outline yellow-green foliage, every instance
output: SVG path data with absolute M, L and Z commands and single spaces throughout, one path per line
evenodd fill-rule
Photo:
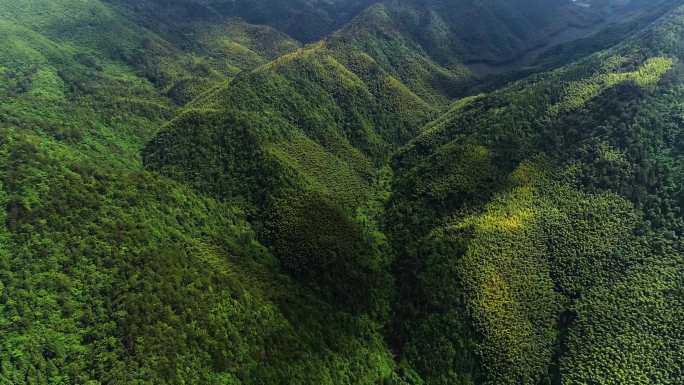
M 626 163 L 627 161 L 624 151 L 621 151 L 606 144 L 603 144 L 600 148 L 600 154 L 603 159 L 609 162 Z
M 267 151 L 284 163 L 288 167 L 293 169 L 304 180 L 306 188 L 323 192 L 328 195 L 335 197 L 337 202 L 346 207 L 356 207 L 367 199 L 369 187 L 369 181 L 361 177 L 372 170 L 371 164 L 367 164 L 365 170 L 354 170 L 353 166 L 336 156 L 328 152 L 318 144 L 302 135 L 297 135 L 286 141 L 279 141 L 267 146 Z M 359 171 L 366 171 L 360 175 Z
M 225 35 L 229 36 L 231 40 L 243 46 L 247 47 L 251 50 L 266 58 L 274 58 L 280 56 L 296 49 L 301 45 L 298 42 L 285 34 L 269 27 L 247 24 L 238 20 L 233 20 L 226 25 L 222 26 L 225 30 Z
M 363 81 L 376 98 L 380 109 L 384 114 L 396 116 L 399 121 L 409 122 L 409 127 L 404 128 L 398 132 L 390 132 L 395 141 L 402 143 L 413 137 L 415 128 L 425 123 L 424 116 L 435 117 L 438 108 L 421 97 L 413 90 L 389 72 L 385 71 L 377 61 L 364 52 L 355 50 L 342 50 L 327 43 L 325 46 L 334 57 Z M 419 110 L 419 114 L 414 113 Z
M 655 87 L 662 76 L 671 69 L 674 62 L 672 58 L 658 57 L 647 59 L 639 68 L 634 71 L 628 72 L 613 72 L 616 63 L 624 62 L 624 58 L 614 57 L 608 59 L 604 67 L 598 70 L 596 74 L 588 78 L 577 81 L 570 82 L 564 85 L 564 88 L 562 100 L 549 108 L 550 115 L 556 115 L 562 112 L 572 111 L 580 108 L 604 90 L 621 83 L 630 81 L 643 88 L 648 89 Z
M 678 383 L 684 380 L 681 370 L 681 362 L 684 352 L 681 342 L 684 317 L 682 294 L 682 269 L 665 261 L 676 256 L 672 255 L 665 259 L 648 257 L 645 263 L 624 273 L 623 277 L 613 286 L 600 286 L 588 293 L 575 307 L 577 314 L 576 326 L 570 329 L 568 341 L 568 354 L 561 359 L 562 385 L 593 383 L 604 385 L 633 384 L 656 384 L 661 385 Z
M 449 103 L 449 95 L 458 94 L 466 83 L 472 80 L 474 75 L 468 68 L 457 62 L 447 66 L 434 60 L 420 45 L 412 34 L 412 23 L 420 17 L 417 10 L 400 3 L 385 4 L 377 3 L 367 9 L 345 28 L 327 40 L 327 47 L 343 56 L 352 56 L 360 53 L 370 56 L 379 67 L 400 81 L 414 93 L 433 105 L 443 106 Z M 439 25 L 429 25 L 427 33 L 434 34 L 430 37 L 449 39 Z
M 0 19 L 0 46 L 2 49 L 0 56 L 4 66 L 8 66 L 4 72 L 6 72 L 16 66 L 29 66 L 33 64 L 41 64 L 46 62 L 48 56 L 59 57 L 65 54 L 59 51 L 60 47 L 46 38 L 37 33 L 16 24 L 13 21 Z
M 612 287 L 630 267 L 636 265 L 643 250 L 634 234 L 639 218 L 628 202 L 614 194 L 591 195 L 577 191 L 568 184 L 558 182 L 558 178 L 543 161 L 523 162 L 511 173 L 508 187 L 483 208 L 480 213 L 449 221 L 446 226 L 436 228 L 426 240 L 434 244 L 446 243 L 450 248 L 434 247 L 439 258 L 433 255 L 427 260 L 421 282 L 436 293 L 429 293 L 433 306 L 451 306 L 453 296 L 463 295 L 464 306 L 478 333 L 477 351 L 481 358 L 487 384 L 534 384 L 549 378 L 547 370 L 557 349 L 559 335 L 558 320 L 574 299 L 579 298 L 600 287 Z M 445 338 L 455 331 L 444 330 Z M 462 325 L 460 333 L 470 333 Z
M 338 200 L 347 208 L 352 208 L 363 202 L 376 165 L 380 164 L 391 150 L 406 140 L 431 111 L 427 105 L 403 86 L 380 72 L 370 82 L 341 63 L 321 43 L 297 50 L 238 77 L 228 85 L 204 95 L 201 101 L 192 104 L 227 114 L 247 112 L 258 116 L 259 128 L 253 131 L 257 148 L 245 148 L 241 151 L 260 151 L 276 162 L 284 178 L 290 181 L 293 187 L 324 192 Z M 192 176 L 194 182 L 203 185 L 223 178 L 214 174 L 199 178 L 195 177 L 215 167 L 210 153 L 196 155 L 210 157 L 203 163 L 157 164 L 156 160 L 148 165 L 178 175 Z M 170 163 L 179 162 L 195 151 L 195 147 L 183 145 L 183 135 L 168 133 L 176 138 L 173 144 L 154 141 L 148 147 L 149 152 L 156 154 L 148 157 Z M 191 123 L 201 137 L 204 132 L 230 137 L 239 127 L 216 127 L 210 117 L 204 127 L 196 122 Z M 237 168 L 231 165 L 225 168 L 226 177 L 239 183 L 233 174 Z M 182 131 L 188 129 L 181 120 L 168 131 Z M 169 151 L 187 153 L 179 157 L 175 155 L 160 155 Z M 241 189 L 225 185 L 220 191 L 238 191 Z M 261 191 L 267 196 L 277 190 L 274 183 L 272 191 Z M 171 170 L 186 170 L 179 173 Z
M 56 102 L 63 100 L 65 96 L 65 85 L 63 81 L 55 72 L 48 69 L 39 69 L 37 73 L 32 78 L 32 87 L 28 94 L 32 97 L 42 98 Z
M 431 133 L 439 130 L 443 125 L 456 116 L 467 106 L 472 102 L 477 100 L 485 96 L 480 94 L 481 95 L 475 95 L 462 98 L 453 103 L 446 112 L 440 114 L 438 118 L 433 120 L 424 126 L 421 130 L 421 137 L 429 137 Z
M 482 335 L 481 351 L 490 382 L 500 384 L 535 383 L 548 364 L 551 357 L 556 336 L 554 321 L 560 308 L 559 298 L 555 292 L 544 250 L 544 236 L 538 223 L 544 214 L 538 180 L 540 171 L 532 169 L 523 171 L 530 174 L 531 182 L 516 186 L 510 191 L 489 204 L 484 213 L 464 220 L 449 230 L 458 234 L 470 234 L 466 252 L 462 260 L 462 275 L 468 309 Z
M 650 88 L 655 87 L 665 73 L 671 69 L 674 63 L 673 59 L 665 57 L 656 57 L 654 58 L 650 58 L 643 63 L 636 71 L 627 73 L 621 76 L 627 79 L 625 80 L 633 81 L 642 88 Z M 625 81 L 623 78 L 621 81 Z
M 192 28 L 190 33 L 195 40 L 199 50 L 208 57 L 202 57 L 224 76 L 234 76 L 243 70 L 250 70 L 266 63 L 272 59 L 297 49 L 301 45 L 286 35 L 269 27 L 249 24 L 237 19 L 232 19 L 222 24 L 200 23 Z
M 289 72 L 295 69 L 306 69 L 312 73 L 324 76 L 332 76 L 334 81 L 339 83 L 342 89 L 364 88 L 364 84 L 358 76 L 344 66 L 324 49 L 322 43 L 300 49 L 296 51 L 282 56 L 258 69 L 256 71 L 273 71 L 277 73 L 284 70 Z
M 677 62 L 684 56 L 682 41 L 684 7 L 656 23 L 656 27 L 612 48 L 556 70 L 513 83 L 501 90 L 457 102 L 447 114 L 429 124 L 394 157 L 395 175 L 393 195 L 388 206 L 387 224 L 397 255 L 395 269 L 400 295 L 397 339 L 404 338 L 405 356 L 429 384 L 469 383 L 508 384 L 560 383 L 564 384 L 681 383 L 681 347 L 675 342 L 681 334 L 681 316 L 679 309 L 681 273 L 681 208 L 682 152 L 680 147 L 682 82 Z M 539 153 L 550 160 L 539 168 Z M 478 353 L 481 363 L 467 355 L 469 351 Z M 661 363 L 657 360 L 657 345 L 663 350 Z

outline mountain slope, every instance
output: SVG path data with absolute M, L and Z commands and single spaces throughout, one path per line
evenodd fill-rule
M 675 202 L 679 195 L 661 197 L 670 187 L 656 187 L 628 193 L 589 171 L 603 170 L 602 158 L 618 163 L 624 156 L 618 144 L 604 141 L 622 134 L 582 132 L 575 122 L 583 108 L 593 108 L 591 116 L 615 116 L 625 100 L 639 100 L 652 94 L 665 74 L 673 76 L 680 50 L 668 36 L 677 36 L 677 12 L 627 43 L 551 73 L 538 75 L 491 94 L 463 99 L 431 124 L 395 156 L 393 194 L 385 224 L 396 255 L 393 272 L 400 296 L 394 307 L 392 345 L 428 383 L 536 383 L 540 381 L 582 381 L 583 375 L 612 379 L 611 369 L 596 375 L 596 368 L 608 361 L 585 361 L 575 327 L 590 331 L 597 325 L 580 320 L 589 317 L 592 301 L 606 301 L 616 287 L 636 274 L 649 274 L 658 283 L 668 264 L 679 263 L 676 245 L 663 239 L 672 239 L 679 220 L 667 224 L 667 230 L 651 221 L 664 218 L 642 205 L 642 200 Z M 310 112 L 331 110 L 318 107 L 326 95 L 348 94 L 355 75 L 367 88 L 368 78 L 357 64 L 361 58 L 382 72 L 393 65 L 381 52 L 366 45 L 345 45 L 344 31 L 321 44 L 284 57 L 233 82 L 223 91 L 197 101 L 218 116 L 225 116 L 232 106 L 249 111 L 270 111 L 269 120 L 249 130 L 252 142 L 237 148 L 259 148 L 259 165 L 273 164 L 268 142 L 281 154 L 296 151 L 306 159 L 317 153 L 292 138 L 279 142 L 277 138 L 302 130 L 308 138 L 323 144 L 321 133 L 344 134 L 347 141 L 370 160 L 379 159 L 361 139 L 374 138 L 372 131 L 351 137 L 343 125 L 325 127 Z M 258 210 L 299 205 L 298 200 L 277 199 L 293 187 L 321 192 L 340 203 L 342 212 L 364 200 L 363 189 L 339 172 L 346 167 L 301 159 L 294 167 L 298 176 L 285 183 L 269 176 L 264 184 L 246 184 L 268 194 L 255 200 L 252 192 L 238 191 L 247 176 L 273 175 L 272 171 L 228 168 L 249 156 L 226 147 L 213 146 L 259 118 L 251 117 L 215 124 L 178 122 L 148 147 L 147 165 L 218 197 L 246 196 Z M 263 238 L 278 255 L 282 266 L 289 270 L 291 253 L 309 255 L 310 251 L 295 247 L 304 240 L 286 236 L 277 216 L 256 215 L 265 228 Z M 661 383 L 676 380 L 677 372 L 652 360 L 647 366 L 630 364 L 621 369 L 639 377 L 657 370 Z M 676 313 L 654 313 L 669 331 L 657 343 L 672 345 L 677 338 Z M 649 289 L 649 301 L 677 301 L 668 290 L 677 288 L 675 278 L 659 289 Z M 334 281 L 312 282 L 325 295 L 341 298 Z M 639 178 L 652 171 L 608 170 L 606 175 Z M 187 143 L 191 131 L 205 132 L 212 126 L 212 140 Z M 280 157 L 275 175 L 288 175 L 283 165 L 294 156 Z M 243 86 L 273 98 L 255 102 Z M 229 154 L 227 160 L 219 160 L 217 172 L 208 167 L 218 154 Z M 314 235 L 322 223 L 294 231 Z M 316 199 L 306 202 L 305 211 L 316 211 Z M 310 286 L 312 278 L 301 278 L 297 269 L 289 271 Z M 352 112 L 341 98 L 342 117 Z M 388 41 L 400 41 L 403 34 L 392 35 L 390 26 Z M 271 70 L 294 84 L 273 79 Z M 593 151 L 600 155 L 594 159 L 578 155 Z M 408 54 L 418 51 L 415 46 L 403 45 Z M 666 217 L 679 215 L 674 204 Z M 299 104 L 298 89 L 308 90 Z M 615 105 L 609 107 L 599 100 L 613 100 Z M 278 87 L 264 89 L 263 84 L 276 83 Z M 566 236 L 580 228 L 576 239 Z M 639 179 L 619 183 L 639 185 Z M 371 100 L 356 93 L 354 100 Z M 374 102 L 361 102 L 359 106 L 373 106 Z M 369 128 L 383 127 L 373 120 Z M 277 123 L 282 117 L 293 125 Z M 372 108 L 363 114 L 379 114 Z M 618 100 L 612 91 L 625 96 Z M 336 154 L 344 160 L 354 157 Z M 676 267 L 667 274 L 679 274 Z
M 376 221 L 381 213 L 374 209 L 385 190 L 382 168 L 392 151 L 415 134 L 415 130 L 435 112 L 432 108 L 395 79 L 385 73 L 367 56 L 348 56 L 341 59 L 353 66 L 346 68 L 323 43 L 295 51 L 253 71 L 244 73 L 224 87 L 202 97 L 175 119 L 146 146 L 143 155 L 146 167 L 161 174 L 189 184 L 201 192 L 223 201 L 237 201 L 248 210 L 262 240 L 278 257 L 283 268 L 330 302 L 341 304 L 354 313 L 370 314 L 382 321 L 387 317 L 392 289 L 388 255 L 383 235 L 377 231 Z
M 393 363 L 372 323 L 353 318 L 324 303 L 273 269 L 274 259 L 256 242 L 252 231 L 238 210 L 197 195 L 183 186 L 143 171 L 112 170 L 112 164 L 100 164 L 92 157 L 69 150 L 52 141 L 4 128 L 2 136 L 3 174 L 3 201 L 8 207 L 3 235 L 2 269 L 0 275 L 2 282 L 2 381 L 6 383 L 80 383 L 95 382 L 177 384 L 273 383 L 289 377 L 301 383 L 361 383 L 391 376 Z
M 182 64 L 188 52 L 122 16 L 99 1 L 18 3 L 7 1 L 0 3 L 1 30 L 0 81 L 0 200 L 2 204 L 0 234 L 0 382 L 10 384 L 76 383 L 175 384 L 275 383 L 287 378 L 300 383 L 372 383 L 393 377 L 394 363 L 373 321 L 352 315 L 334 305 L 325 304 L 316 293 L 280 273 L 276 260 L 257 240 L 239 208 L 197 194 L 185 186 L 141 169 L 140 148 L 177 109 L 166 90 L 179 79 L 173 76 L 157 78 L 170 67 L 187 77 L 194 70 Z M 209 75 L 206 88 L 226 82 L 225 77 Z M 359 237 L 360 229 L 350 226 L 351 235 Z
M 0 0 L 0 384 L 347 384 L 438 385 L 465 384 L 674 384 L 683 382 L 682 244 L 684 195 L 682 188 L 682 74 L 684 11 L 680 6 L 658 19 L 677 2 L 615 1 L 395 1 L 196 1 Z M 523 70 L 509 77 L 482 79 L 474 63 L 499 67 L 482 73 Z M 532 76 L 482 94 L 451 100 L 526 73 Z M 323 40 L 302 47 L 300 41 Z
M 349 209 L 365 201 L 365 195 L 376 169 L 395 147 L 414 136 L 413 130 L 426 120 L 434 110 L 400 83 L 385 73 L 368 56 L 346 57 L 340 59 L 354 66 L 348 69 L 323 45 L 316 45 L 289 54 L 255 70 L 241 75 L 224 88 L 216 90 L 190 105 L 190 109 L 180 116 L 147 147 L 145 158 L 148 166 L 165 174 L 188 178 L 203 191 L 210 192 L 222 199 L 242 196 L 258 206 L 267 203 L 267 196 L 255 197 L 256 193 L 272 195 L 289 185 L 301 189 L 324 190 Z M 191 142 L 202 137 L 189 137 L 192 131 L 203 133 L 208 131 L 219 136 L 202 144 Z M 251 152 L 261 160 L 252 165 L 239 162 Z M 248 175 L 262 179 L 261 184 L 243 183 Z M 252 145 L 227 148 L 235 143 L 244 143 L 246 133 Z M 218 159 L 216 174 L 206 165 L 215 163 L 219 154 L 226 159 Z M 239 156 L 235 151 L 247 151 Z
M 191 0 L 149 0 L 141 1 L 119 0 L 107 0 L 110 2 L 131 9 L 133 13 L 155 23 L 171 25 L 196 21 L 204 22 L 209 21 L 216 24 L 227 18 L 237 17 L 243 19 L 252 24 L 267 25 L 287 34 L 300 41 L 308 43 L 318 40 L 346 23 L 374 1 L 370 0 L 294 0 L 285 2 L 270 0 L 211 0 L 207 1 Z
M 681 162 L 679 106 L 682 48 L 679 38 L 684 24 L 680 7 L 646 31 L 612 49 L 560 69 L 531 77 L 495 92 L 457 102 L 449 112 L 424 128 L 418 137 L 398 153 L 394 160 L 396 177 L 386 225 L 398 256 L 395 265 L 403 294 L 396 311 L 402 315 L 395 328 L 404 353 L 428 382 L 438 384 L 484 377 L 485 383 L 537 383 L 542 380 L 565 384 L 586 383 L 676 383 L 682 379 L 677 362 L 682 353 L 675 343 L 681 338 L 681 313 L 665 310 L 664 303 L 676 306 L 682 274 L 681 240 Z M 467 372 L 454 376 L 448 369 L 468 355 L 481 360 Z M 431 353 L 429 347 L 446 340 L 460 341 L 450 355 Z M 462 321 L 445 324 L 445 317 L 460 313 Z M 660 361 L 657 346 L 666 346 Z
M 639 30 L 673 7 L 673 1 L 659 1 L 646 3 L 605 1 L 586 6 L 562 0 L 501 2 L 493 1 L 461 1 L 457 2 L 390 0 L 375 3 L 367 8 L 343 28 L 326 39 L 330 48 L 342 52 L 358 50 L 374 58 L 383 69 L 401 81 L 427 101 L 438 105 L 468 94 L 483 82 L 490 87 L 498 85 L 505 81 L 558 66 L 617 43 L 632 31 Z

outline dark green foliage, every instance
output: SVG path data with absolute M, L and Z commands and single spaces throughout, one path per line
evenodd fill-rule
M 264 238 L 281 261 L 284 269 L 303 282 L 318 287 L 321 295 L 332 303 L 338 303 L 355 312 L 369 312 L 382 317 L 386 314 L 392 285 L 388 270 L 389 261 L 386 250 L 379 250 L 373 228 L 363 228 L 354 214 L 372 194 L 373 165 L 383 161 L 388 151 L 411 135 L 407 128 L 416 126 L 415 120 L 420 119 L 420 110 L 412 110 L 410 115 L 390 115 L 384 108 L 394 108 L 374 95 L 382 91 L 367 86 L 357 75 L 344 67 L 327 51 L 317 47 L 293 53 L 253 72 L 238 77 L 227 87 L 205 97 L 202 110 L 188 110 L 175 120 L 146 147 L 143 158 L 147 166 L 173 178 L 188 182 L 199 190 L 221 199 L 243 200 L 255 215 L 257 222 L 266 229 Z M 399 88 L 399 95 L 391 103 L 417 102 L 419 107 L 429 111 L 414 95 Z M 268 119 L 256 114 L 258 110 L 269 112 Z
M 142 54 L 115 55 L 80 40 L 86 33 L 57 38 L 51 29 L 18 27 L 2 20 L 3 53 L 0 57 L 0 76 L 17 82 L 0 83 L 3 97 L 0 109 L 1 224 L 0 229 L 0 329 L 0 382 L 9 384 L 78 383 L 163 384 L 281 383 L 312 384 L 374 383 L 391 378 L 394 364 L 373 320 L 353 316 L 320 300 L 317 295 L 278 272 L 276 259 L 259 244 L 238 208 L 200 195 L 179 184 L 140 169 L 140 148 L 174 111 L 174 105 L 163 96 L 167 82 L 139 60 Z M 250 158 L 257 139 L 246 128 L 239 136 L 240 162 Z M 12 18 L 36 16 L 4 1 L 1 12 L 14 12 Z M 145 58 L 162 66 L 169 63 L 150 45 Z M 116 22 L 122 20 L 96 1 L 79 4 L 102 10 Z M 60 2 L 46 12 L 47 18 L 56 18 L 67 4 Z M 137 43 L 131 36 L 119 33 L 117 42 Z M 244 114 L 215 122 L 245 122 Z M 268 168 L 256 159 L 250 165 L 265 173 Z M 103 33 L 92 38 L 113 37 Z M 35 6 L 49 7 L 48 1 Z
M 676 1 L 664 0 L 652 1 L 648 5 L 617 1 L 593 1 L 591 6 L 564 0 L 519 0 L 514 2 L 461 0 L 452 2 L 387 0 L 377 2 L 367 8 L 343 28 L 326 40 L 330 48 L 341 52 L 360 51 L 372 57 L 380 67 L 400 80 L 414 92 L 431 103 L 442 106 L 455 98 L 471 94 L 474 88 L 492 89 L 505 83 L 545 69 L 556 68 L 622 41 L 627 35 L 644 27 L 676 5 Z
M 173 120 L 165 131 L 157 135 L 154 141 L 148 144 L 143 159 L 145 165 L 173 178 L 186 181 L 195 186 L 201 191 L 219 197 L 231 197 L 240 198 L 258 207 L 266 205 L 270 195 L 291 185 L 286 173 L 266 152 L 259 151 L 261 144 L 260 133 L 268 128 L 260 117 L 249 113 L 232 114 L 194 110 L 189 110 Z
M 65 162 L 52 162 L 49 155 L 21 136 L 4 135 L 2 151 L 10 160 L 3 171 L 7 209 L 7 229 L 2 238 L 13 253 L 2 253 L 3 309 L 3 377 L 13 383 L 38 383 L 42 381 L 85 382 L 93 380 L 121 383 L 181 383 L 210 384 L 271 382 L 288 374 L 298 376 L 298 383 L 344 383 L 354 378 L 384 378 L 391 370 L 389 361 L 380 344 L 372 347 L 367 342 L 378 338 L 371 324 L 337 312 L 272 270 L 273 258 L 256 242 L 249 226 L 234 209 L 198 196 L 176 184 L 144 172 L 121 173 Z M 356 360 L 354 373 L 337 369 L 350 359 Z M 349 334 L 333 326 L 339 323 Z
M 266 238 L 285 271 L 313 288 L 332 303 L 340 304 L 356 313 L 361 312 L 370 312 L 384 317 L 389 303 L 392 281 L 388 268 L 389 259 L 372 245 L 372 239 L 368 239 L 361 226 L 346 215 L 343 209 L 328 199 L 315 193 L 309 193 L 303 195 L 275 201 L 267 223 Z

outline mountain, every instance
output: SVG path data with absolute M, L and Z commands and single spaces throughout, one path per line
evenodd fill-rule
M 387 71 L 400 80 L 425 99 L 438 104 L 454 98 L 471 94 L 474 86 L 492 76 L 521 71 L 519 76 L 559 66 L 584 55 L 609 47 L 623 39 L 626 32 L 637 30 L 651 22 L 673 6 L 671 1 L 653 1 L 646 6 L 633 2 L 609 1 L 579 4 L 563 0 L 502 2 L 496 1 L 417 1 L 395 0 L 375 3 L 329 39 L 329 44 L 342 50 L 359 49 L 372 57 Z
M 362 382 L 392 376 L 393 360 L 374 323 L 323 302 L 318 295 L 282 273 L 274 256 L 258 242 L 242 208 L 195 193 L 187 187 L 142 169 L 141 148 L 177 110 L 176 83 L 185 78 L 206 91 L 230 79 L 216 70 L 195 71 L 211 60 L 137 24 L 103 2 L 2 2 L 0 6 L 2 33 L 0 141 L 1 186 L 0 269 L 0 324 L 2 329 L 0 382 L 10 384 L 57 383 L 195 383 L 200 384 L 273 383 L 288 377 L 307 384 Z M 268 27 L 251 27 L 241 23 L 215 27 L 219 29 L 272 32 Z M 349 223 L 350 239 L 363 244 L 362 229 Z M 224 41 L 244 41 L 227 34 Z
M 250 0 L 0 0 L 0 384 L 385 384 L 398 385 L 515 384 L 682 384 L 684 214 L 682 120 L 684 7 L 680 1 L 610 0 L 448 0 Z
M 427 121 L 435 110 L 396 79 L 385 73 L 371 58 L 364 56 L 338 58 L 322 44 L 301 49 L 239 76 L 226 86 L 215 90 L 192 103 L 145 147 L 144 158 L 147 166 L 168 175 L 182 174 L 192 179 L 204 191 L 213 192 L 218 198 L 245 197 L 257 204 L 267 203 L 269 189 L 277 190 L 288 187 L 323 189 L 352 208 L 365 200 L 363 193 L 372 181 L 378 167 L 399 145 L 415 135 L 414 129 Z M 275 181 L 270 182 L 266 176 L 276 173 Z M 253 183 L 244 183 L 244 178 L 257 178 Z M 256 160 L 253 164 L 244 163 L 243 158 Z M 241 187 L 254 191 L 240 191 Z
M 404 286 L 397 311 L 404 314 L 396 329 L 403 350 L 431 383 L 456 383 L 475 377 L 491 383 L 632 383 L 646 377 L 650 383 L 678 383 L 681 375 L 678 363 L 681 316 L 678 307 L 681 273 L 681 150 L 678 99 L 681 86 L 680 63 L 683 51 L 678 37 L 684 24 L 680 7 L 648 29 L 610 49 L 551 72 L 536 75 L 492 93 L 457 101 L 447 113 L 423 128 L 418 136 L 394 156 L 394 192 L 387 216 L 391 242 L 396 248 L 395 270 Z M 463 356 L 471 363 L 462 373 L 450 374 L 450 368 L 463 366 Z
M 194 22 L 204 23 L 208 21 L 214 23 L 224 19 L 237 17 L 253 24 L 267 25 L 285 33 L 302 42 L 313 42 L 332 32 L 346 23 L 374 1 L 370 0 L 295 0 L 287 1 L 265 0 L 146 0 L 142 1 L 122 0 L 106 0 L 112 3 L 131 9 L 135 14 L 154 24 L 166 25 L 166 29 L 175 28 L 172 24 Z

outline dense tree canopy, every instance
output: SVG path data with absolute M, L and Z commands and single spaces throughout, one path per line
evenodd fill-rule
M 388 0 L 384 1 L 0 0 L 0 384 L 291 384 L 295 385 L 676 384 L 684 382 L 684 76 L 684 9 L 680 1 L 552 1 Z

